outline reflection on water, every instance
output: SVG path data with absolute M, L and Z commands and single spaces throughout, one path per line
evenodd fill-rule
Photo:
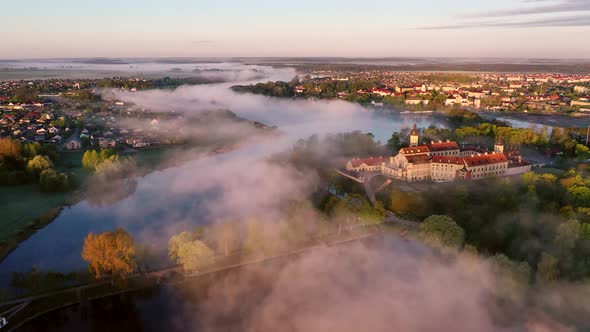
M 196 160 L 180 166 L 152 173 L 134 180 L 121 182 L 119 186 L 114 186 L 107 190 L 98 188 L 91 189 L 103 195 L 92 195 L 86 200 L 73 206 L 65 208 L 55 221 L 37 232 L 12 252 L 0 265 L 0 288 L 9 285 L 12 272 L 28 272 L 33 266 L 44 271 L 50 270 L 64 273 L 86 269 L 86 265 L 80 256 L 85 237 L 89 232 L 100 233 L 123 227 L 139 242 L 149 243 L 154 249 L 166 252 L 169 236 L 211 222 L 206 204 L 219 198 L 220 191 L 215 187 L 196 190 L 176 192 L 167 189 L 172 181 L 183 181 L 176 178 L 192 172 L 195 176 L 205 176 L 208 169 L 214 168 L 222 161 L 242 160 L 244 155 L 255 156 L 263 156 L 268 153 L 268 145 L 260 144 L 222 155 Z M 409 127 L 415 122 L 423 128 L 433 125 L 441 127 L 447 127 L 446 119 L 427 115 L 382 115 L 367 111 L 355 114 L 359 121 L 345 121 L 326 127 L 326 132 L 341 132 L 355 130 L 373 133 L 377 139 L 386 142 L 392 132 Z M 273 121 L 288 128 L 287 136 L 295 138 L 305 137 L 302 127 L 289 123 L 290 115 L 282 119 L 275 112 Z
M 86 200 L 92 208 L 98 208 L 113 205 L 133 195 L 137 188 L 137 180 L 133 178 L 131 179 L 120 179 L 107 183 L 101 183 L 93 182 L 91 186 L 85 194 Z
M 78 304 L 43 315 L 24 325 L 20 330 L 25 331 L 196 331 L 204 330 L 240 331 L 245 329 L 252 317 L 260 314 L 260 306 L 268 298 L 285 268 L 293 262 L 299 262 L 299 258 L 275 260 L 238 269 L 220 272 L 213 275 L 188 280 L 178 284 L 162 286 L 91 301 L 85 304 Z M 431 251 L 419 243 L 406 241 L 398 237 L 386 235 L 382 238 L 376 237 L 366 241 L 348 244 L 332 250 L 360 251 L 369 250 L 378 260 L 388 258 L 387 253 L 394 252 L 420 257 L 431 255 Z M 245 285 L 235 292 L 227 290 L 236 284 Z
M 261 147 L 252 146 L 244 150 L 194 161 L 178 167 L 155 172 L 143 177 L 130 181 L 124 181 L 118 186 L 91 189 L 95 194 L 89 196 L 87 200 L 67 208 L 50 224 L 33 235 L 13 251 L 0 265 L 0 287 L 8 286 L 12 272 L 27 272 L 34 266 L 45 271 L 67 272 L 86 269 L 86 265 L 81 256 L 81 250 L 86 236 L 89 232 L 100 233 L 113 230 L 120 226 L 124 228 L 139 242 L 149 242 L 154 248 L 165 251 L 170 236 L 206 223 L 210 222 L 207 210 L 203 208 L 207 203 L 218 198 L 219 192 L 214 188 L 206 188 L 201 191 L 182 192 L 176 193 L 166 189 L 180 174 L 187 173 L 187 169 L 196 172 L 203 172 L 214 167 L 222 159 L 226 161 L 239 160 L 246 154 L 263 156 L 266 152 L 266 145 Z M 357 127 L 348 127 L 348 120 L 345 127 L 337 128 L 337 124 L 330 128 L 336 132 L 359 130 L 373 133 L 381 142 L 386 142 L 392 132 L 408 127 L 415 121 L 422 127 L 443 124 L 443 120 L 427 116 L 403 116 L 399 115 L 383 116 L 365 111 L 363 121 L 357 122 Z M 297 133 L 291 133 L 295 137 L 302 137 Z
M 298 139 L 308 137 L 314 134 L 330 134 L 357 130 L 373 133 L 376 138 L 384 143 L 390 138 L 392 132 L 411 127 L 416 122 L 422 129 L 430 126 L 449 127 L 446 119 L 435 115 L 391 114 L 364 109 L 358 105 L 339 101 L 334 102 L 301 100 L 287 100 L 257 96 L 237 94 L 228 89 L 231 84 L 222 84 L 193 87 L 181 90 L 174 95 L 158 95 L 151 99 L 149 95 L 135 94 L 140 100 L 164 102 L 164 107 L 194 105 L 194 96 L 210 96 L 244 118 L 278 126 L 285 135 L 280 141 L 264 142 L 222 155 L 196 160 L 180 166 L 160 171 L 107 188 L 92 187 L 90 191 L 101 195 L 90 195 L 88 199 L 71 207 L 65 208 L 56 220 L 30 237 L 0 263 L 0 287 L 8 286 L 11 272 L 27 272 L 34 266 L 44 271 L 69 272 L 87 268 L 81 257 L 83 242 L 89 232 L 100 233 L 122 227 L 141 243 L 148 243 L 157 250 L 166 251 L 169 236 L 210 222 L 210 211 L 205 208 L 208 203 L 219 199 L 223 192 L 219 185 L 209 183 L 202 185 L 211 170 L 218 168 L 220 162 L 234 165 L 227 169 L 232 172 L 246 172 L 248 168 L 243 165 L 244 155 L 248 155 L 250 161 L 289 147 Z M 187 187 L 176 190 L 169 185 L 173 183 L 188 182 Z M 280 72 L 276 78 L 289 79 L 286 73 Z M 237 175 L 228 173 L 228 177 Z

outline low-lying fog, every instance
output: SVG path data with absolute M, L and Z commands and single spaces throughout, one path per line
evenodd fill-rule
M 65 209 L 57 219 L 24 242 L 0 264 L 0 281 L 5 285 L 12 271 L 27 271 L 33 266 L 65 272 L 85 266 L 80 254 L 84 239 L 89 232 L 101 232 L 115 229 L 120 226 L 128 230 L 138 241 L 155 244 L 164 249 L 170 236 L 216 219 L 257 213 L 272 218 L 275 206 L 288 199 L 303 198 L 314 186 L 315 174 L 297 174 L 294 170 L 266 162 L 263 157 L 291 148 L 298 139 L 317 134 L 337 133 L 357 130 L 374 133 L 378 140 L 386 141 L 392 132 L 412 125 L 415 120 L 423 128 L 438 121 L 429 117 L 399 116 L 379 116 L 359 105 L 341 101 L 316 101 L 281 99 L 233 92 L 230 87 L 235 84 L 248 84 L 249 80 L 232 83 L 185 86 L 172 90 L 156 90 L 132 93 L 123 93 L 119 91 L 104 91 L 104 93 L 142 108 L 157 111 L 181 111 L 191 115 L 214 109 L 228 109 L 247 119 L 278 126 L 282 135 L 243 146 L 240 150 L 202 159 L 202 151 L 194 151 L 193 161 L 180 166 L 153 173 L 128 183 L 112 198 L 107 193 L 98 205 L 93 201 L 86 201 Z M 212 128 L 192 128 L 196 135 L 219 135 L 251 131 L 250 126 L 217 125 Z M 265 67 L 266 80 L 289 80 L 295 76 L 295 70 L 288 68 L 275 69 Z M 192 156 L 170 156 L 171 159 L 190 159 Z M 57 247 L 55 242 L 56 237 L 62 239 Z M 242 64 L 238 70 L 251 67 Z
M 264 158 L 272 153 L 288 149 L 299 139 L 315 134 L 335 133 L 356 130 L 373 133 L 383 142 L 394 132 L 417 121 L 421 128 L 436 122 L 433 118 L 378 116 L 358 105 L 341 101 L 317 101 L 282 99 L 235 93 L 229 89 L 230 85 L 247 83 L 248 79 L 233 83 L 181 87 L 172 91 L 148 91 L 133 93 L 104 91 L 124 101 L 149 110 L 197 113 L 215 109 L 229 109 L 244 118 L 278 126 L 283 135 L 248 145 L 238 151 L 201 159 L 196 151 L 195 160 L 180 166 L 156 172 L 139 179 L 132 195 L 115 204 L 96 207 L 86 201 L 65 210 L 57 220 L 31 237 L 9 256 L 0 266 L 4 279 L 11 271 L 25 271 L 35 264 L 43 270 L 51 269 L 61 271 L 85 267 L 79 255 L 87 232 L 100 232 L 124 226 L 139 242 L 152 244 L 164 249 L 171 235 L 223 218 L 255 215 L 268 223 L 280 219 L 280 212 L 277 208 L 284 201 L 303 199 L 315 188 L 317 174 L 303 174 L 290 167 L 268 162 Z M 523 307 L 521 325 L 498 328 L 494 322 L 495 304 L 486 302 L 490 293 L 498 286 L 484 264 L 460 260 L 442 263 L 427 256 L 397 255 L 395 250 L 378 253 L 360 247 L 347 251 L 330 251 L 312 255 L 275 272 L 270 294 L 259 303 L 248 303 L 249 283 L 230 284 L 224 279 L 213 290 L 215 296 L 204 302 L 203 307 L 211 317 L 206 328 L 213 331 L 224 310 L 239 310 L 243 304 L 257 306 L 255 311 L 245 310 L 250 315 L 243 329 L 255 331 L 283 330 L 294 331 L 392 331 L 431 331 L 435 330 L 472 331 L 570 331 L 561 325 L 546 325 L 542 319 L 530 319 L 531 312 Z M 265 80 L 289 80 L 296 74 L 292 69 L 265 69 Z M 223 131 L 223 128 L 206 128 L 212 131 Z M 239 64 L 236 68 L 250 68 Z

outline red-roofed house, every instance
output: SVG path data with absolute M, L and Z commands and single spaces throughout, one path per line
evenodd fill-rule
M 465 163 L 464 158 L 455 156 L 433 156 L 431 163 L 431 177 L 433 181 L 438 182 L 447 182 L 454 181 L 457 177 L 457 172 L 465 167 Z
M 425 154 L 423 153 L 429 154 L 430 150 L 429 150 L 428 146 L 424 145 L 422 146 L 418 146 L 412 147 L 402 148 L 399 153 L 408 156 L 419 154 Z
M 506 171 L 506 176 L 509 176 L 523 174 L 531 171 L 532 167 L 531 163 L 523 158 L 519 151 L 512 151 L 507 154 L 508 162 L 508 167 Z
M 389 158 L 385 157 L 380 157 L 377 158 L 354 159 L 348 162 L 346 166 L 346 170 L 351 171 L 357 172 L 372 171 L 382 171 L 384 162 L 387 162 Z
M 443 156 L 441 155 L 450 156 L 460 156 L 460 147 L 456 142 L 447 140 L 446 142 L 440 141 L 435 143 L 434 141 L 427 145 L 431 156 Z
M 428 150 L 423 147 L 418 147 L 402 149 L 399 154 L 392 158 L 390 163 L 383 164 L 383 174 L 392 177 L 408 182 L 422 181 L 430 178 L 430 156 L 427 152 Z M 416 153 L 419 149 L 423 153 Z M 408 152 L 407 154 L 403 152 Z
M 387 89 L 375 88 L 371 90 L 372 95 L 373 94 L 376 94 L 382 96 L 388 96 L 392 95 L 392 91 Z
M 504 153 L 488 153 L 484 154 L 481 154 L 469 156 L 464 158 L 466 167 L 467 170 L 471 172 L 471 179 L 476 180 L 492 176 L 504 176 L 508 167 L 508 160 Z

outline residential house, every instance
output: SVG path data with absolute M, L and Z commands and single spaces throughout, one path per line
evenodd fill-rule
M 70 138 L 65 144 L 65 149 L 68 150 L 79 150 L 82 148 L 82 144 L 80 140 L 74 137 L 72 138 Z

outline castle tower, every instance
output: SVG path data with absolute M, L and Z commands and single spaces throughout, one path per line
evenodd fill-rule
M 416 123 L 414 123 L 413 128 L 410 135 L 410 146 L 413 147 L 418 146 L 419 144 L 419 133 L 417 128 Z
M 494 146 L 494 152 L 499 153 L 504 153 L 504 145 L 500 137 L 498 135 L 496 142 Z

